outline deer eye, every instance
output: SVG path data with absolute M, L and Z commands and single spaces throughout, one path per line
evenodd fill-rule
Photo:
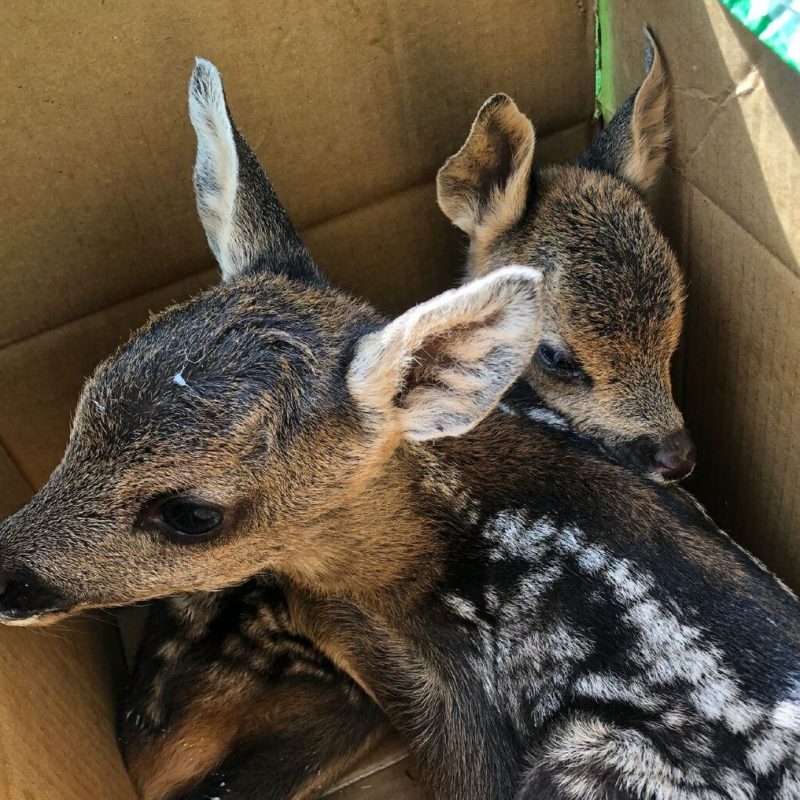
M 191 498 L 181 497 L 173 497 L 158 503 L 146 512 L 145 517 L 166 535 L 176 541 L 183 542 L 195 542 L 209 539 L 223 523 L 224 514 L 222 510 L 216 507 Z
M 536 358 L 546 371 L 555 376 L 561 378 L 586 378 L 585 373 L 575 360 L 565 352 L 550 344 L 543 342 L 538 347 L 536 351 Z

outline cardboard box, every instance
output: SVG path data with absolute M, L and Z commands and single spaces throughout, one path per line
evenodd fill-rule
M 28 3 L 10 0 L 0 30 L 0 73 L 7 77 L 0 116 L 4 144 L 0 278 L 0 514 L 12 513 L 45 480 L 61 455 L 80 382 L 96 363 L 153 311 L 217 278 L 195 211 L 190 178 L 195 147 L 184 102 L 193 55 L 209 56 L 222 69 L 239 123 L 268 169 L 287 208 L 332 279 L 394 312 L 456 283 L 464 245 L 434 204 L 434 171 L 459 146 L 481 101 L 493 91 L 507 90 L 538 125 L 538 162 L 572 158 L 582 150 L 595 128 L 595 8 L 592 2 L 414 0 L 404 3 L 250 0 L 218 4 L 203 0 Z M 690 302 L 680 380 L 683 407 L 698 443 L 700 462 L 693 486 L 720 522 L 796 587 L 800 586 L 800 288 L 800 222 L 797 202 L 800 78 L 725 13 L 715 0 L 601 0 L 601 110 L 608 115 L 642 77 L 642 22 L 655 28 L 675 80 L 675 148 L 656 205 L 690 278 Z M 114 702 L 125 671 L 114 618 L 99 615 L 51 630 L 0 629 L 0 800 L 128 800 L 134 796 L 117 751 L 113 729 Z M 330 794 L 339 800 L 420 797 L 413 771 L 397 742 L 388 743 Z
M 800 181 L 800 77 L 731 17 L 716 0 L 666 4 L 657 0 L 603 0 L 603 10 L 607 84 L 602 99 L 614 108 L 640 80 L 641 19 L 649 20 L 656 31 L 674 80 L 673 114 L 675 133 L 669 169 L 660 187 L 659 211 L 689 280 L 689 299 L 682 367 L 680 404 L 698 446 L 698 468 L 688 487 L 704 501 L 715 520 L 796 589 L 800 591 L 800 205 L 797 188 Z M 665 5 L 682 7 L 668 12 Z

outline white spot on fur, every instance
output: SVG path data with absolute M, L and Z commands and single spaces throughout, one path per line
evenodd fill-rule
M 800 766 L 800 759 L 796 756 L 793 763 L 794 767 L 791 771 L 787 771 L 783 779 L 779 792 L 777 796 L 777 800 L 797 800 L 800 796 L 800 769 L 797 768 Z
M 568 424 L 564 418 L 551 410 L 543 408 L 535 407 L 526 409 L 526 415 L 530 420 L 543 423 L 555 428 L 562 430 L 568 429 Z
M 658 708 L 663 699 L 649 687 L 646 687 L 637 680 L 627 680 L 611 674 L 593 673 L 582 676 L 576 681 L 575 690 L 584 695 L 606 701 L 621 701 L 633 703 L 643 708 L 652 710 Z
M 583 535 L 579 529 L 572 527 L 565 527 L 558 533 L 558 544 L 563 551 L 569 554 L 574 554 L 579 551 L 582 545 Z
M 755 790 L 745 774 L 738 770 L 731 768 L 722 768 L 717 775 L 717 782 L 723 786 L 731 800 L 752 800 L 755 796 Z
M 184 378 L 181 370 L 172 376 L 172 382 L 177 385 L 181 387 L 186 387 L 187 383 Z
M 747 763 L 757 774 L 766 775 L 776 768 L 789 756 L 794 755 L 797 762 L 796 766 L 800 767 L 798 756 L 800 752 L 800 731 L 776 727 L 767 727 L 753 742 L 747 753 Z M 800 775 L 800 768 L 797 773 Z
M 588 544 L 576 556 L 579 565 L 582 569 L 591 574 L 595 574 L 604 569 L 607 563 L 607 559 L 602 549 L 592 544 Z
M 486 604 L 486 607 L 491 614 L 495 614 L 499 609 L 499 597 L 496 590 L 492 585 L 486 588 L 484 595 L 484 600 Z
M 517 412 L 514 408 L 510 406 L 506 403 L 500 403 L 498 407 L 500 411 L 510 416 L 515 416 L 513 417 L 519 416 Z
M 608 569 L 607 574 L 610 580 L 614 583 L 617 596 L 621 599 L 629 602 L 643 598 L 652 587 L 652 580 L 646 576 L 636 575 L 630 562 L 625 559 L 621 559 Z
M 649 662 L 649 673 L 653 683 L 671 683 L 679 679 L 693 685 L 689 695 L 696 709 L 709 720 L 723 720 L 733 733 L 742 733 L 752 728 L 763 714 L 756 706 L 741 699 L 738 687 L 724 666 L 722 655 L 713 645 L 704 644 L 701 631 L 697 628 L 680 622 L 674 614 L 661 603 L 649 596 L 631 602 L 631 598 L 639 595 L 640 584 L 629 580 L 618 585 L 614 581 L 612 568 L 608 574 L 618 599 L 629 604 L 629 609 L 623 617 L 639 629 L 641 656 Z M 628 567 L 619 574 L 629 576 L 631 571 Z
M 786 729 L 800 733 L 800 706 L 797 702 L 789 701 L 784 701 L 776 705 L 772 713 L 772 722 L 776 727 Z
M 521 600 L 530 608 L 534 606 L 536 601 L 563 575 L 564 570 L 562 563 L 554 563 L 541 568 L 534 573 L 521 580 L 519 586 L 519 595 Z
M 483 535 L 496 546 L 489 557 L 496 561 L 502 561 L 509 557 L 524 559 L 533 562 L 541 555 L 544 546 L 551 543 L 557 530 L 549 518 L 543 517 L 533 524 L 520 512 L 505 511 L 496 515 L 484 528 Z
M 477 614 L 477 609 L 473 603 L 465 598 L 450 593 L 443 596 L 443 602 L 460 617 L 473 623 L 478 624 L 482 622 Z

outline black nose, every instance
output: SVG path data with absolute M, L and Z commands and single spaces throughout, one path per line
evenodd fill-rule
M 691 473 L 695 465 L 695 449 L 689 432 L 683 428 L 666 437 L 657 447 L 652 459 L 655 471 L 665 480 L 671 481 L 683 479 Z
M 29 583 L 20 576 L 8 571 L 0 570 L 0 614 L 9 617 L 16 617 L 21 609 L 22 596 L 26 593 Z
M 14 617 L 17 615 L 19 603 L 20 588 L 22 588 L 13 573 L 3 570 L 0 573 L 0 615 L 7 617 Z
M 12 571 L 6 570 L 0 570 L 0 617 L 9 620 L 21 620 L 64 605 L 63 599 L 42 581 L 30 570 L 26 568 Z

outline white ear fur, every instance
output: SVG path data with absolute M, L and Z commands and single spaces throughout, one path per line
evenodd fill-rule
M 197 150 L 194 174 L 197 208 L 211 248 L 220 266 L 223 280 L 228 281 L 243 271 L 246 266 L 237 257 L 238 247 L 232 245 L 236 234 L 234 222 L 239 173 L 239 163 L 232 124 L 227 110 L 220 72 L 212 63 L 198 57 L 189 82 L 189 114 L 197 139 Z
M 224 282 L 258 272 L 284 275 L 290 279 L 312 284 L 324 283 L 322 277 L 280 202 L 270 181 L 256 155 L 239 132 L 227 109 L 221 76 L 212 63 L 198 57 L 189 83 L 189 113 L 197 138 L 197 153 L 194 172 L 194 180 L 197 209 L 211 248 L 219 264 Z
M 470 430 L 489 413 L 530 361 L 538 336 L 540 271 L 528 267 L 508 266 L 412 308 L 382 329 L 361 339 L 349 370 L 348 383 L 351 394 L 364 410 L 397 420 L 405 437 L 417 441 L 460 435 Z

